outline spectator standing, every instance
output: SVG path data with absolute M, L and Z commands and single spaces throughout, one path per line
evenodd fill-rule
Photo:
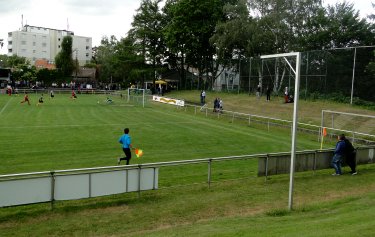
M 285 103 L 288 103 L 289 98 L 289 94 L 288 87 L 285 87 L 284 95 Z
M 334 155 L 332 159 L 332 165 L 336 172 L 331 175 L 336 176 L 342 175 L 341 167 L 342 159 L 345 153 L 345 136 L 346 135 L 342 134 L 338 136 L 338 141 L 335 148 Z
M 223 100 L 219 98 L 219 112 L 222 112 L 223 110 Z
M 201 105 L 203 106 L 205 103 L 206 92 L 203 90 L 201 92 Z
M 266 95 L 267 96 L 266 100 L 269 101 L 270 101 L 270 98 L 271 90 L 269 86 L 267 86 Z
M 355 175 L 357 174 L 356 167 L 356 151 L 351 142 L 346 138 L 344 139 L 345 145 L 345 158 L 346 162 L 351 169 L 350 173 L 353 175 Z
M 256 95 L 257 99 L 261 99 L 260 98 L 261 87 L 259 83 L 256 90 Z

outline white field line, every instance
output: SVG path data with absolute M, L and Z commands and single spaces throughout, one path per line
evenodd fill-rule
M 3 112 L 3 110 L 4 112 L 6 108 L 12 99 L 11 97 L 8 101 L 3 107 L 0 112 L 0 116 Z
M 94 127 L 113 126 L 124 126 L 124 124 L 122 123 L 115 123 L 111 124 L 70 124 L 50 125 L 40 125 L 20 126 L 15 127 L 11 126 L 0 126 L 1 129 L 14 129 L 33 128 L 52 128 L 71 127 Z M 161 122 L 143 123 L 140 124 L 144 125 L 152 125 L 159 124 L 157 125 L 172 124 L 195 124 L 197 123 L 193 121 L 190 121 L 186 122 Z M 133 124 L 128 124 L 128 126 L 131 125 L 138 125 L 135 123 Z

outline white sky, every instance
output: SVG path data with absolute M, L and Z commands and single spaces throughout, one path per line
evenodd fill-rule
M 0 0 L 0 39 L 4 39 L 4 46 L 0 50 L 0 54 L 7 54 L 7 38 L 8 32 L 20 30 L 23 14 L 23 25 L 27 24 L 35 26 L 66 30 L 69 22 L 69 30 L 74 31 L 75 35 L 88 37 L 92 37 L 93 42 L 93 46 L 98 46 L 103 36 L 115 35 L 117 39 L 124 37 L 130 28 L 133 17 L 136 13 L 136 9 L 140 6 L 141 0 Z M 355 9 L 359 10 L 363 18 L 368 14 L 374 13 L 371 3 L 372 0 L 353 0 Z M 323 0 L 324 4 L 328 4 L 333 5 L 341 0 Z

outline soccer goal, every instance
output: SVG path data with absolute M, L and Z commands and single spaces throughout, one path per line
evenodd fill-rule
M 142 107 L 145 107 L 145 89 L 132 88 L 128 88 L 127 98 L 127 102 L 129 103 L 142 104 Z
M 322 110 L 321 121 L 321 132 L 325 127 L 329 132 L 327 133 L 337 135 L 343 132 L 347 136 L 352 137 L 353 142 L 357 138 L 366 139 L 375 140 L 375 116 L 363 114 L 360 114 L 343 112 L 327 110 Z

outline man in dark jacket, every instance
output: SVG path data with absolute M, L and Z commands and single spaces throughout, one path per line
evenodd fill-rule
M 357 174 L 356 167 L 356 151 L 351 142 L 346 138 L 344 139 L 345 145 L 345 157 L 346 162 L 351 169 L 351 172 L 349 172 L 353 175 L 355 175 Z
M 342 174 L 341 167 L 342 159 L 345 154 L 345 136 L 346 135 L 342 134 L 338 136 L 338 141 L 335 148 L 334 155 L 332 159 L 332 165 L 335 170 L 335 173 L 331 175 L 336 176 L 337 176 Z

